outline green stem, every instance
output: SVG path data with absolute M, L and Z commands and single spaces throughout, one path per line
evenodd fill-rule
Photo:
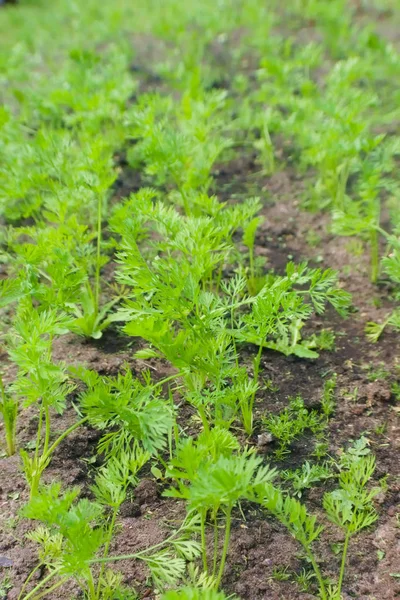
M 220 566 L 218 574 L 215 585 L 216 589 L 218 589 L 221 583 L 222 578 L 224 571 L 228 550 L 230 538 L 231 524 L 231 517 L 232 507 L 227 508 L 226 517 L 225 532 L 223 549 L 221 557 Z
M 349 542 L 350 541 L 351 533 L 349 529 L 347 531 L 343 549 L 342 559 L 338 584 L 338 589 L 339 595 L 340 597 L 341 592 L 344 575 L 347 555 Z
M 34 458 L 35 463 L 37 463 L 38 462 L 40 446 L 41 444 L 41 435 L 43 418 L 43 414 L 44 408 L 43 410 L 43 405 L 41 405 L 39 415 L 39 420 L 38 427 L 36 444 Z
M 36 585 L 34 589 L 25 596 L 23 600 L 28 600 L 34 596 L 40 588 L 41 588 L 45 585 L 55 576 L 59 573 L 61 569 L 57 569 L 53 571 L 48 575 L 40 582 Z
M 340 210 L 344 211 L 345 197 L 346 190 L 347 186 L 347 183 L 350 171 L 350 165 L 348 160 L 343 167 L 338 177 L 337 188 L 336 206 Z
M 89 576 L 87 580 L 87 583 L 89 595 L 89 599 L 92 600 L 97 600 L 96 590 L 92 571 L 89 571 Z
M 103 558 L 107 558 L 110 545 L 113 533 L 118 512 L 119 506 L 114 507 L 114 508 L 109 528 L 108 527 L 107 537 L 104 548 L 103 554 Z M 96 600 L 100 600 L 101 588 L 101 584 L 102 578 L 104 573 L 105 563 L 102 563 L 98 579 L 97 592 L 95 596 Z
M 370 231 L 371 265 L 371 282 L 376 283 L 378 279 L 379 273 L 379 247 L 378 230 L 374 229 Z
M 385 238 L 387 242 L 390 240 L 390 232 L 386 231 L 378 225 L 375 225 L 374 230 L 378 233 L 383 237 Z
M 154 382 L 153 388 L 164 385 L 164 384 L 181 376 L 182 376 L 182 372 L 178 372 L 159 381 L 155 383 Z
M 174 421 L 174 428 L 173 426 L 174 437 L 175 449 L 177 449 L 179 444 L 179 427 L 175 419 Z M 172 454 L 170 457 L 171 461 L 172 459 Z
M 204 431 L 207 433 L 210 431 L 208 419 L 204 409 L 203 406 L 198 406 L 197 409 L 202 422 Z
M 218 531 L 217 516 L 217 512 L 215 512 L 214 519 L 213 530 L 214 528 L 213 551 L 213 569 L 212 574 L 213 578 L 215 578 L 217 570 L 218 547 Z
M 173 448 L 175 443 L 175 448 L 177 448 L 179 440 L 179 428 L 175 418 L 174 423 L 172 427 L 168 430 L 168 441 L 170 460 L 172 460 L 173 456 Z M 169 385 L 168 387 L 168 392 L 169 400 L 172 412 L 174 412 L 175 406 L 173 394 Z
M 249 249 L 250 270 L 251 292 L 253 294 L 255 293 L 254 286 L 255 273 L 254 268 L 254 246 L 251 246 Z
M 325 583 L 323 578 L 319 567 L 311 550 L 307 547 L 306 548 L 307 555 L 313 567 L 316 576 L 319 583 L 320 591 L 322 600 L 327 600 L 327 595 L 326 590 Z
M 33 476 L 31 481 L 30 494 L 30 500 L 31 500 L 37 495 L 38 491 L 41 473 L 37 470 Z
M 168 429 L 168 445 L 169 459 L 172 460 L 173 456 L 173 440 L 175 439 L 174 432 L 176 425 L 176 423 L 174 423 L 174 425 Z
M 225 258 L 224 260 L 221 264 L 218 270 L 218 274 L 216 279 L 215 282 L 215 289 L 216 293 L 218 293 L 220 288 L 223 272 L 223 267 L 225 262 Z
M 179 437 L 179 428 L 175 418 L 172 428 L 169 431 L 168 435 L 169 441 L 169 445 L 170 461 L 173 457 L 173 447 L 174 443 L 176 449 L 178 447 Z M 168 386 L 168 392 L 171 409 L 172 413 L 175 409 L 175 406 L 173 394 L 170 386 Z
M 168 544 L 169 542 L 177 537 L 185 526 L 186 520 L 178 530 L 174 531 L 169 537 L 162 541 L 146 549 L 132 554 L 124 555 L 112 556 L 104 558 L 94 559 L 89 560 L 88 564 L 97 564 L 108 562 L 115 562 L 123 560 L 136 559 L 141 559 L 150 553 Z
M 102 207 L 103 201 L 101 194 L 99 194 L 97 209 L 97 236 L 96 259 L 95 286 L 95 313 L 97 314 L 99 309 L 100 287 L 100 272 L 101 268 L 100 264 L 101 260 L 101 252 L 102 230 Z
M 32 499 L 37 493 L 41 475 L 40 464 L 42 462 L 39 456 L 41 441 L 43 418 L 44 408 L 42 403 L 41 405 L 39 415 L 39 419 L 35 451 L 34 455 L 33 464 L 32 478 L 30 482 L 30 498 Z
M 49 458 L 60 443 L 71 433 L 76 429 L 86 422 L 88 419 L 88 417 L 85 417 L 71 426 L 58 437 L 48 450 L 43 456 L 43 460 L 45 460 Z
M 23 584 L 23 585 L 18 596 L 18 600 L 21 600 L 22 596 L 23 593 L 27 586 L 29 582 L 33 576 L 38 570 L 40 568 L 44 566 L 44 564 L 45 563 L 41 562 L 33 569 L 32 570 L 27 578 Z
M 46 436 L 43 453 L 39 458 L 38 452 L 35 451 L 34 466 L 35 464 L 35 472 L 31 483 L 30 498 L 34 497 L 37 493 L 41 477 L 42 474 L 52 454 L 59 444 L 73 431 L 89 419 L 85 417 L 66 430 L 48 449 L 49 442 L 48 437 L 50 433 L 49 421 L 46 420 Z M 42 414 L 42 409 L 39 418 L 39 430 L 41 430 Z M 38 431 L 38 445 L 40 442 L 40 431 Z M 47 446 L 47 450 L 45 451 L 46 446 Z
M 14 432 L 7 429 L 6 430 L 6 448 L 7 456 L 11 456 L 15 454 L 16 450 L 15 441 L 15 437 Z
M 265 146 L 266 164 L 267 174 L 272 174 L 274 170 L 275 163 L 274 150 L 268 126 L 265 122 L 263 130 L 264 132 Z
M 262 353 L 263 349 L 263 344 L 261 343 L 257 354 L 254 360 L 254 376 L 255 380 L 258 380 L 259 371 L 261 360 Z
M 206 549 L 206 537 L 205 533 L 206 525 L 206 511 L 202 511 L 200 515 L 201 519 L 201 541 L 202 553 L 203 569 L 206 574 L 208 574 L 207 554 Z
M 47 454 L 50 438 L 50 415 L 49 408 L 50 407 L 46 406 L 44 411 L 45 415 L 45 437 L 43 451 L 43 455 Z
M 186 216 L 190 216 L 191 214 L 190 205 L 188 197 L 186 192 L 182 186 L 180 189 L 180 191 L 182 196 L 184 209 Z
M 235 357 L 236 366 L 238 369 L 239 365 L 239 359 L 237 349 L 236 340 L 233 334 L 231 334 L 231 339 L 234 351 Z M 232 332 L 234 331 L 234 327 L 235 323 L 234 318 L 234 311 L 233 307 L 231 307 L 230 314 L 230 318 L 231 328 Z
M 16 427 L 18 411 L 18 403 L 12 397 L 8 397 L 6 393 L 2 377 L 0 376 L 0 393 L 2 400 L 0 403 L 0 411 L 3 415 L 7 456 L 12 456 L 16 451 L 16 445 L 15 441 L 16 435 Z
M 244 412 L 242 408 L 242 412 L 246 433 L 250 435 L 253 429 L 253 409 L 255 400 L 256 392 L 255 390 L 252 394 L 247 407 Z M 260 344 L 258 351 L 253 363 L 254 375 L 254 379 L 256 383 L 258 381 L 260 366 L 261 358 L 264 345 Z
M 46 596 L 55 590 L 68 581 L 69 577 L 65 577 L 43 592 L 39 594 L 40 595 L 34 597 L 34 600 L 38 600 Z
M 253 410 L 255 397 L 255 393 L 253 393 L 247 403 L 246 405 L 244 401 L 241 402 L 241 408 L 243 425 L 246 433 L 250 436 L 253 430 Z
M 1 375 L 0 376 L 0 391 L 3 402 L 3 405 L 7 404 L 6 403 L 6 394 L 3 379 Z

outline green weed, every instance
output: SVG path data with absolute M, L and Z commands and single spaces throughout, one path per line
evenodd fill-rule
M 263 423 L 266 428 L 278 442 L 279 446 L 275 453 L 277 458 L 281 460 L 290 452 L 290 446 L 297 438 L 308 430 L 314 433 L 320 433 L 324 428 L 324 423 L 319 414 L 314 410 L 309 411 L 304 405 L 303 399 L 299 396 L 290 400 L 289 406 L 277 415 L 268 415 L 263 418 Z

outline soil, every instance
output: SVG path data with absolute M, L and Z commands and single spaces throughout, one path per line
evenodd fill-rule
M 385 481 L 384 491 L 377 498 L 378 522 L 351 542 L 343 597 L 347 600 L 394 600 L 400 597 L 400 466 L 399 461 L 400 439 L 399 412 L 390 388 L 400 375 L 398 362 L 400 338 L 388 330 L 376 344 L 369 343 L 364 334 L 365 322 L 382 320 L 391 308 L 390 291 L 385 282 L 373 287 L 368 278 L 369 260 L 367 252 L 356 254 L 352 241 L 329 234 L 329 218 L 323 214 L 313 214 L 302 209 L 301 202 L 306 192 L 306 180 L 285 164 L 272 176 L 263 175 L 253 156 L 244 154 L 229 163 L 218 165 L 214 171 L 214 187 L 221 199 L 239 201 L 256 187 L 264 205 L 262 213 L 265 219 L 257 237 L 257 254 L 266 258 L 266 266 L 280 273 L 288 260 L 308 260 L 319 266 L 340 269 L 342 286 L 353 294 L 354 310 L 346 320 L 330 310 L 313 321 L 314 331 L 329 328 L 336 334 L 334 351 L 322 352 L 318 360 L 307 360 L 265 351 L 262 360 L 262 380 L 273 383 L 259 395 L 256 406 L 256 429 L 250 443 L 255 445 L 262 430 L 259 417 L 267 412 L 278 412 L 288 404 L 288 398 L 300 394 L 308 407 L 318 406 L 326 376 L 338 373 L 337 411 L 329 423 L 329 455 L 339 457 L 342 448 L 363 434 L 368 438 L 377 460 L 376 480 Z M 310 600 L 317 597 L 294 582 L 293 577 L 307 567 L 298 545 L 283 528 L 267 515 L 251 506 L 245 506 L 235 514 L 223 588 L 245 600 Z M 36 548 L 24 536 L 33 525 L 18 515 L 28 496 L 18 457 L 0 458 L 0 579 L 8 574 L 11 588 L 2 592 L 7 600 L 16 600 L 26 577 L 37 562 Z M 151 546 L 167 536 L 168 528 L 183 521 L 184 507 L 178 500 L 162 498 L 163 486 L 149 475 L 141 481 L 132 500 L 125 503 L 119 516 L 119 529 L 111 550 L 112 554 L 125 554 Z M 100 341 L 86 342 L 72 335 L 60 338 L 55 342 L 54 358 L 72 364 L 82 364 L 103 374 L 115 375 L 127 364 L 138 376 L 143 368 L 149 368 L 157 380 L 173 372 L 163 361 L 134 359 L 134 352 L 141 347 L 140 341 L 124 336 L 112 329 Z M 82 426 L 59 447 L 45 475 L 46 482 L 61 479 L 67 485 L 80 485 L 83 494 L 88 494 L 92 476 L 91 458 L 95 452 L 98 433 Z M 318 487 L 305 492 L 302 499 L 327 527 L 316 546 L 324 573 L 336 580 L 340 560 L 332 550 L 342 538 L 338 530 L 325 520 L 321 508 L 322 489 Z M 127 585 L 134 587 L 141 598 L 155 599 L 144 565 L 131 561 L 117 563 Z M 119 176 L 115 186 L 115 199 L 126 196 L 141 186 L 140 176 L 128 167 L 123 150 L 118 156 Z M 18 424 L 18 444 L 26 448 L 37 425 L 33 408 L 22 411 Z M 306 436 L 294 444 L 291 455 L 279 467 L 296 468 L 309 456 L 314 441 Z M 63 431 L 75 420 L 72 401 L 63 415 L 54 417 L 56 430 Z M 64 600 L 82 596 L 72 583 L 58 590 L 54 599 Z M 273 462 L 274 443 L 259 447 L 267 462 Z M 7 382 L 12 380 L 15 371 L 2 355 Z M 183 407 L 183 420 L 194 429 L 191 408 Z M 147 83 L 154 88 L 159 83 L 156 75 L 147 71 Z M 278 580 L 276 569 L 288 571 L 291 580 Z M 139 57 L 133 66 L 134 72 L 144 69 Z M 152 41 L 146 38 L 146 56 Z

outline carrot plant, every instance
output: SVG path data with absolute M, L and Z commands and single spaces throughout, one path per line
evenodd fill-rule
M 336 285 L 337 275 L 331 270 L 309 269 L 306 264 L 296 265 L 288 263 L 285 276 L 267 274 L 259 292 L 248 296 L 240 275 L 229 279 L 223 277 L 224 264 L 236 261 L 232 234 L 239 226 L 238 215 L 246 215 L 248 225 L 247 242 L 254 251 L 254 231 L 250 237 L 249 230 L 258 224 L 258 218 L 253 216 L 258 203 L 250 202 L 240 211 L 221 208 L 213 218 L 205 217 L 182 216 L 175 209 L 153 200 L 154 192 L 134 196 L 127 205 L 131 210 L 128 221 L 126 206 L 113 215 L 113 229 L 123 237 L 120 243 L 118 281 L 130 290 L 124 308 L 119 312 L 121 320 L 128 321 L 123 330 L 129 335 L 139 336 L 150 342 L 152 349 L 140 352 L 140 357 L 162 355 L 184 374 L 191 393 L 188 397 L 199 411 L 205 428 L 207 419 L 201 406 L 203 402 L 216 404 L 231 404 L 231 422 L 241 410 L 247 433 L 251 433 L 253 407 L 263 348 L 268 348 L 313 359 L 319 355 L 310 349 L 307 341 L 301 341 L 300 330 L 314 312 L 322 313 L 326 304 L 331 303 L 341 314 L 345 314 L 350 296 Z M 237 359 L 237 347 L 241 342 L 258 345 L 258 352 L 254 360 L 254 378 L 244 377 Z M 141 242 L 152 230 L 158 233 L 155 241 L 150 241 L 150 249 Z M 237 409 L 232 402 L 232 393 L 237 388 Z M 231 390 L 227 389 L 226 380 L 234 382 Z M 254 283 L 254 273 L 249 281 Z
M 18 367 L 18 374 L 11 388 L 11 392 L 17 397 L 22 398 L 25 406 L 35 405 L 38 410 L 38 421 L 35 448 L 31 455 L 25 450 L 21 450 L 25 476 L 30 487 L 31 498 L 37 494 L 42 474 L 50 462 L 53 453 L 62 441 L 71 433 L 87 421 L 86 417 L 79 419 L 52 442 L 51 438 L 52 428 L 52 411 L 62 414 L 66 407 L 67 397 L 72 391 L 73 387 L 68 381 L 65 365 L 61 363 L 55 363 L 52 358 L 52 341 L 55 336 L 66 332 L 68 321 L 65 315 L 59 314 L 53 310 L 44 311 L 40 313 L 28 304 L 20 307 L 13 328 L 8 337 L 8 353 L 10 358 Z
M 257 284 L 256 278 L 255 257 L 255 241 L 257 229 L 259 225 L 263 222 L 263 218 L 259 216 L 253 218 L 249 223 L 245 225 L 244 230 L 243 241 L 244 245 L 248 247 L 249 251 L 249 267 L 248 286 L 250 294 L 255 295 L 261 286 Z
M 128 483 L 134 483 L 137 470 L 142 466 L 145 456 L 136 455 L 135 450 L 121 462 L 105 468 L 99 476 L 93 489 L 95 496 L 94 501 L 79 497 L 79 488 L 72 488 L 62 492 L 59 482 L 43 488 L 22 510 L 26 517 L 44 523 L 26 537 L 39 545 L 39 562 L 26 581 L 20 595 L 21 600 L 42 597 L 52 594 L 70 579 L 74 579 L 89 600 L 112 599 L 129 592 L 123 588 L 121 574 L 105 565 L 123 560 L 138 560 L 147 565 L 155 583 L 160 588 L 177 583 L 184 574 L 187 560 L 191 560 L 198 555 L 198 545 L 189 539 L 196 527 L 194 520 L 187 520 L 162 542 L 148 549 L 127 555 L 109 555 L 110 542 L 115 528 L 118 508 L 123 500 Z M 25 590 L 37 571 L 44 568 L 47 574 L 29 591 Z M 104 504 L 111 509 L 111 516 L 107 519 Z
M 199 515 L 201 523 L 201 537 L 203 571 L 212 578 L 213 585 L 217 590 L 221 583 L 228 554 L 233 510 L 238 503 L 246 498 L 252 488 L 267 482 L 274 478 L 276 471 L 266 466 L 261 466 L 261 459 L 255 456 L 253 451 L 246 449 L 240 452 L 238 442 L 227 430 L 215 428 L 208 432 L 203 432 L 194 443 L 193 439 L 183 440 L 177 449 L 176 455 L 171 462 L 166 474 L 176 480 L 178 487 L 167 491 L 165 495 L 186 499 L 189 514 L 194 513 Z M 212 560 L 208 559 L 206 540 L 206 527 L 208 515 L 211 520 L 213 529 Z M 224 531 L 222 552 L 219 556 L 220 528 Z
M 86 226 L 80 224 L 76 216 L 70 216 L 60 223 L 53 222 L 48 225 L 43 223 L 34 227 L 16 227 L 8 237 L 10 264 L 21 287 L 20 296 L 28 293 L 45 309 L 56 306 L 61 310 L 71 315 L 70 330 L 86 337 L 100 338 L 104 329 L 116 318 L 111 313 L 111 309 L 121 298 L 121 292 L 117 292 L 116 296 L 101 306 L 101 269 L 108 262 L 108 258 L 102 251 L 102 207 L 104 198 L 99 189 L 99 219 L 94 233 Z
M 125 111 L 125 104 L 136 85 L 128 70 L 129 58 L 117 44 L 110 44 L 101 55 L 93 49 L 75 47 L 73 35 L 63 52 L 64 58 L 62 70 L 51 60 L 46 62 L 47 73 L 36 74 L 40 80 L 40 94 L 34 86 L 20 84 L 22 80 L 32 81 L 33 56 L 21 64 L 16 57 L 19 68 L 11 102 L 16 110 L 5 109 L 1 121 L 1 162 L 0 177 L 2 192 L 0 204 L 0 211 L 10 222 L 17 222 L 22 218 L 32 218 L 38 220 L 50 213 L 60 219 L 66 214 L 76 213 L 82 216 L 82 222 L 93 223 L 99 184 L 109 187 L 110 167 L 113 152 L 124 138 L 122 123 Z M 5 68 L 4 77 L 12 82 L 13 73 Z M 11 160 L 12 154 L 18 155 L 18 160 Z
M 330 597 L 334 599 L 340 600 L 345 572 L 347 555 L 351 538 L 364 529 L 369 527 L 377 520 L 378 515 L 373 504 L 373 498 L 381 491 L 381 487 L 372 487 L 368 485 L 375 470 L 375 459 L 370 453 L 365 439 L 361 438 L 342 456 L 339 466 L 339 488 L 324 495 L 323 505 L 329 519 L 344 531 L 345 537 L 338 581 L 336 585 L 332 586 L 329 591 Z
M 18 228 L 12 234 L 11 259 L 18 258 L 28 268 L 34 263 L 33 273 L 29 272 L 28 279 L 36 278 L 41 290 L 36 287 L 31 293 L 43 293 L 45 287 L 52 288 L 58 300 L 69 283 L 76 290 L 70 289 L 69 305 L 62 308 L 74 316 L 73 330 L 82 336 L 98 338 L 109 324 L 110 309 L 119 299 L 103 302 L 102 293 L 101 270 L 107 260 L 104 250 L 103 227 L 107 217 L 108 195 L 117 176 L 113 161 L 113 153 L 125 137 L 122 123 L 126 101 L 135 85 L 128 71 L 127 56 L 112 45 L 106 50 L 107 60 L 88 49 L 71 48 L 63 71 L 43 82 L 43 93 L 47 99 L 46 103 L 28 85 L 24 92 L 16 90 L 18 109 L 12 113 L 6 110 L 1 121 L 1 149 L 3 160 L 0 175 L 3 190 L 0 202 L 0 213 L 7 221 L 19 226 L 24 219 L 34 223 L 30 228 Z M 18 154 L 18 161 L 9 161 L 11 153 Z M 57 229 L 62 230 L 65 239 L 57 238 Z M 29 236 L 21 248 L 21 236 Z M 84 252 L 81 245 L 82 237 L 86 237 Z M 64 243 L 73 255 L 69 257 Z M 39 260 L 40 247 L 44 253 Z M 83 279 L 78 287 L 79 275 Z M 76 247 L 70 242 L 77 241 Z
M 398 290 L 397 292 L 400 282 L 400 240 L 396 229 L 394 234 L 388 237 L 388 241 L 390 245 L 390 250 L 387 256 L 384 257 L 381 262 L 383 271 L 393 283 L 395 287 L 394 297 L 397 302 L 400 297 Z M 400 329 L 400 309 L 396 307 L 387 317 L 382 323 L 368 322 L 366 326 L 366 333 L 371 342 L 377 342 L 387 326 L 392 327 L 396 330 Z
M 333 212 L 332 232 L 340 235 L 355 236 L 369 245 L 371 261 L 370 276 L 372 283 L 377 283 L 380 270 L 381 250 L 381 241 L 388 243 L 389 231 L 385 231 L 381 223 L 381 213 L 385 206 L 382 200 L 384 194 L 396 193 L 396 183 L 389 175 L 394 169 L 394 157 L 399 150 L 397 141 L 393 143 L 389 141 L 379 146 L 362 165 L 358 174 L 358 181 L 353 194 L 343 205 L 342 209 Z
M 122 289 L 110 287 L 113 298 L 101 306 L 101 268 L 110 260 L 101 250 L 101 227 L 95 234 L 86 226 L 80 224 L 76 217 L 69 217 L 64 223 L 25 227 L 14 228 L 8 239 L 10 274 L 14 274 L 14 281 L 17 297 L 4 291 L 4 304 L 29 294 L 40 306 L 43 310 L 56 307 L 71 317 L 68 327 L 71 331 L 85 337 L 98 339 L 102 333 L 115 319 L 112 309 L 121 299 L 124 293 Z
M 320 597 L 324 600 L 341 600 L 349 543 L 352 537 L 375 522 L 378 516 L 373 505 L 373 499 L 381 489 L 377 487 L 371 487 L 370 482 L 375 469 L 375 459 L 370 453 L 365 439 L 361 438 L 343 454 L 338 467 L 338 477 L 339 487 L 333 491 L 325 494 L 323 504 L 327 517 L 343 531 L 345 536 L 337 583 L 333 584 L 328 583 L 320 568 L 318 557 L 314 552 L 311 544 L 321 536 L 324 528 L 317 523 L 316 517 L 308 514 L 306 507 L 297 500 L 285 494 L 269 482 L 253 489 L 252 499 L 272 513 L 289 531 L 302 546 L 318 582 Z
M 326 304 L 331 304 L 340 314 L 345 315 L 349 304 L 350 298 L 349 294 L 337 285 L 337 275 L 332 269 L 322 270 L 308 268 L 306 263 L 296 265 L 290 261 L 286 267 L 286 274 L 282 276 L 269 276 L 267 282 L 259 292 L 251 304 L 251 311 L 243 316 L 239 315 L 237 330 L 234 334 L 237 340 L 258 345 L 258 352 L 254 361 L 255 374 L 258 374 L 262 352 L 262 348 L 271 348 L 287 355 L 294 354 L 301 357 L 315 358 L 319 355 L 313 350 L 309 349 L 307 340 L 301 341 L 301 330 L 305 322 L 310 318 L 314 311 L 320 314 L 324 311 Z
M 137 167 L 144 163 L 145 171 L 149 176 L 153 176 L 159 185 L 171 182 L 177 189 L 179 202 L 183 205 L 186 214 L 192 214 L 192 196 L 194 191 L 207 192 L 211 184 L 211 168 L 224 149 L 230 145 L 229 139 L 220 135 L 226 127 L 226 121 L 221 117 L 226 101 L 226 93 L 222 91 L 203 93 L 201 97 L 192 97 L 188 90 L 183 96 L 181 102 L 175 104 L 169 99 L 156 94 L 141 97 L 138 105 L 133 108 L 128 118 L 132 128 L 132 137 L 138 141 L 129 153 L 129 159 L 132 166 Z

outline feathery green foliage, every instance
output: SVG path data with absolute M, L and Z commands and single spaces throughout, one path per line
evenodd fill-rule
M 221 583 L 229 546 L 233 508 L 247 497 L 253 488 L 274 478 L 276 474 L 275 470 L 261 464 L 261 459 L 255 456 L 253 451 L 245 448 L 242 452 L 238 451 L 239 445 L 234 436 L 224 429 L 216 428 L 201 434 L 196 441 L 190 438 L 181 442 L 166 474 L 177 481 L 178 487 L 167 491 L 165 495 L 185 499 L 189 513 L 199 514 L 201 521 L 201 534 L 203 565 L 204 571 L 211 576 L 217 589 Z M 208 515 L 212 521 L 214 530 L 212 558 L 212 566 L 208 562 L 205 531 Z M 221 527 L 225 530 L 222 553 L 218 561 L 219 531 Z
M 347 552 L 351 537 L 363 529 L 372 525 L 378 517 L 373 504 L 373 499 L 379 492 L 381 488 L 369 486 L 375 467 L 375 461 L 367 446 L 367 441 L 363 438 L 359 439 L 342 455 L 338 468 L 339 488 L 324 495 L 323 506 L 329 519 L 346 533 L 337 585 L 327 586 L 316 557 L 312 548 L 312 543 L 323 533 L 323 527 L 317 523 L 316 517 L 308 514 L 306 507 L 297 500 L 285 494 L 268 482 L 254 487 L 251 499 L 259 503 L 276 517 L 302 546 L 312 566 L 319 585 L 320 596 L 324 600 L 340 600 L 343 581 L 345 572 Z
M 127 366 L 125 372 L 115 377 L 102 377 L 96 372 L 81 368 L 70 369 L 72 374 L 86 384 L 87 390 L 81 393 L 79 397 L 80 410 L 91 425 L 105 432 L 99 443 L 98 451 L 111 457 L 127 450 L 135 442 L 139 443 L 144 449 L 152 454 L 159 452 L 165 448 L 174 423 L 174 415 L 169 403 L 159 398 L 161 386 L 152 384 L 149 378 L 142 382 L 134 378 L 130 369 Z
M 78 420 L 58 437 L 55 441 L 51 443 L 51 431 L 52 411 L 62 414 L 66 406 L 67 396 L 72 392 L 73 387 L 68 381 L 65 364 L 55 363 L 52 358 L 52 344 L 54 336 L 61 335 L 67 331 L 69 320 L 67 316 L 52 309 L 40 312 L 28 302 L 20 305 L 14 324 L 14 328 L 9 332 L 7 341 L 9 358 L 18 366 L 18 374 L 10 389 L 15 398 L 21 398 L 24 406 L 36 405 L 38 410 L 38 424 L 35 449 L 31 455 L 25 450 L 20 450 L 26 478 L 31 490 L 31 497 L 36 494 L 42 473 L 49 464 L 53 452 L 67 435 L 84 423 L 86 419 Z
M 325 427 L 325 420 L 314 410 L 308 410 L 304 405 L 304 400 L 299 396 L 290 400 L 289 406 L 277 415 L 270 414 L 263 418 L 263 423 L 266 428 L 279 442 L 279 446 L 276 451 L 277 458 L 281 459 L 290 452 L 290 445 L 301 435 L 308 429 L 315 434 L 321 433 Z
M 42 488 L 22 511 L 27 518 L 38 520 L 45 524 L 27 535 L 29 539 L 39 544 L 39 564 L 34 571 L 44 566 L 49 572 L 30 592 L 23 596 L 24 600 L 34 597 L 39 593 L 47 595 L 57 589 L 70 578 L 74 578 L 86 597 L 92 600 L 111 598 L 122 588 L 122 577 L 113 570 L 103 568 L 107 563 L 130 559 L 143 561 L 149 569 L 156 585 L 161 587 L 174 584 L 181 578 L 184 572 L 187 560 L 192 560 L 198 553 L 198 546 L 188 538 L 196 528 L 196 521 L 186 521 L 163 542 L 153 547 L 130 555 L 118 556 L 109 556 L 110 541 L 114 530 L 119 507 L 123 501 L 127 485 L 135 482 L 136 473 L 149 457 L 136 448 L 117 465 L 113 463 L 104 468 L 93 489 L 97 500 L 91 502 L 85 498 L 78 499 L 79 489 L 75 488 L 61 492 L 61 486 L 58 482 Z M 114 473 L 117 468 L 120 479 L 114 478 L 112 491 L 108 489 L 107 475 Z M 113 509 L 109 521 L 105 517 L 106 505 Z M 94 568 L 98 562 L 101 566 L 100 573 Z M 43 591 L 41 589 L 49 584 L 52 586 Z M 29 583 L 29 577 L 24 587 Z M 101 551 L 101 558 L 97 557 Z

